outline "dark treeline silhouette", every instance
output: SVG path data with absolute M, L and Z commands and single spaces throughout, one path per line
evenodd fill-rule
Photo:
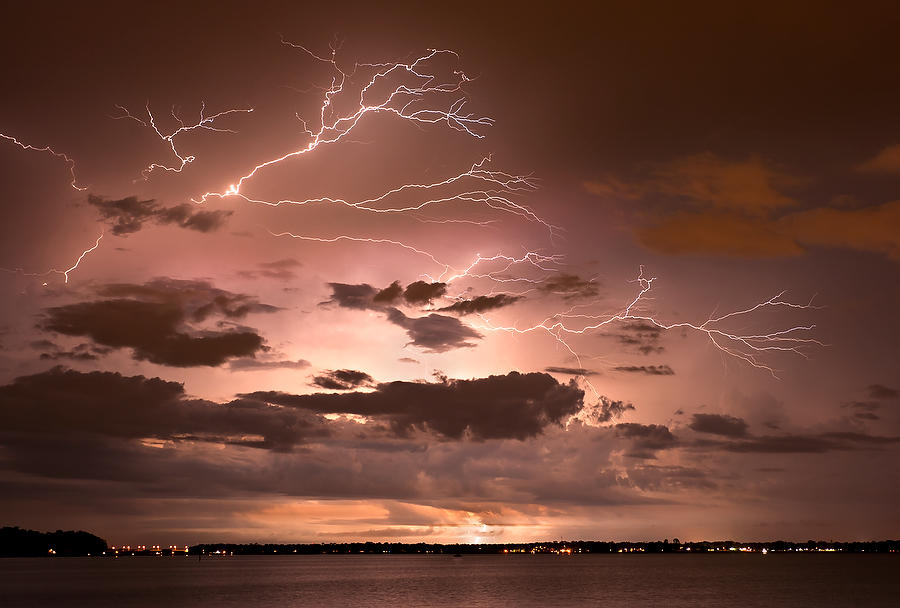
M 456 555 L 489 554 L 551 554 L 620 553 L 651 553 L 816 552 L 873 553 L 900 553 L 900 540 L 864 541 L 851 542 L 819 541 L 794 542 L 781 540 L 764 542 L 710 541 L 682 542 L 676 538 L 671 540 L 636 542 L 562 541 L 521 543 L 459 544 L 379 542 L 268 544 L 206 543 L 189 547 L 188 554 L 213 556 L 232 555 L 391 554 L 433 554 Z M 13 527 L 2 527 L 0 531 L 0 557 L 67 556 L 161 555 L 184 554 L 170 549 L 158 551 L 112 551 L 103 539 L 84 531 L 58 531 L 45 533 Z
M 81 531 L 64 531 L 60 530 L 45 533 L 13 527 L 3 527 L 0 531 L 0 557 L 70 556 L 103 555 L 107 550 L 107 544 L 105 540 L 87 532 Z
M 716 541 L 682 542 L 675 538 L 671 543 L 666 539 L 661 541 L 637 542 L 565 541 L 524 543 L 474 544 L 452 544 L 365 542 L 301 544 L 239 544 L 227 543 L 201 544 L 190 547 L 189 554 L 221 555 L 340 554 L 502 554 L 506 553 L 545 554 L 611 553 L 694 553 L 727 552 L 811 552 L 828 551 L 854 553 L 900 553 L 900 540 L 852 542 L 816 541 L 798 542 L 782 541 L 758 542 Z

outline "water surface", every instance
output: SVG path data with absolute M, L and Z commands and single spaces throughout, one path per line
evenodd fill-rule
M 628 555 L 467 555 L 459 559 L 444 555 L 373 555 L 241 556 L 203 559 L 180 557 L 61 558 L 0 559 L 0 607 L 56 606 L 141 608 L 164 605 L 233 607 L 306 606 L 377 607 L 393 606 L 542 607 L 585 605 L 590 606 L 743 607 L 801 607 L 898 606 L 900 595 L 900 556 L 855 554 L 798 554 Z

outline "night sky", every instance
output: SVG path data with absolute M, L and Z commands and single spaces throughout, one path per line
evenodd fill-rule
M 114 3 L 32 3 L 12 9 L 1 40 L 0 144 L 0 523 L 38 529 L 82 528 L 115 542 L 402 540 L 494 542 L 565 539 L 896 539 L 900 498 L 900 177 L 900 12 L 888 3 L 677 3 L 510 4 L 200 3 Z

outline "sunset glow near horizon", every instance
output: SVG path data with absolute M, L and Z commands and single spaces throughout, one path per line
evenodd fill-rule
M 693 18 L 660 14 L 650 21 L 624 7 L 595 14 L 584 8 L 545 21 L 495 8 L 431 18 L 361 5 L 341 17 L 266 5 L 238 20 L 228 11 L 148 14 L 140 24 L 101 8 L 61 7 L 35 49 L 35 17 L 22 8 L 22 27 L 2 43 L 27 58 L 3 77 L 13 92 L 0 106 L 0 166 L 4 167 L 0 353 L 0 523 L 38 529 L 85 528 L 112 542 L 514 542 L 563 539 L 895 539 L 900 440 L 900 196 L 900 126 L 894 110 L 900 82 L 871 66 L 898 46 L 888 27 L 859 41 L 863 21 L 824 12 L 812 28 L 799 12 L 741 18 L 711 10 Z M 762 36 L 779 42 L 763 50 L 753 43 Z

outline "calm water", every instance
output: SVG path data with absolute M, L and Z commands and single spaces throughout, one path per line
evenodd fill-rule
M 558 556 L 523 555 L 450 557 L 437 555 L 281 556 L 248 556 L 211 559 L 135 557 L 120 558 L 0 559 L 0 606 L 91 606 L 146 607 L 163 605 L 232 607 L 237 606 L 468 606 L 603 606 L 806 607 L 899 606 L 900 598 L 900 555 L 787 554 L 669 555 L 612 555 Z

